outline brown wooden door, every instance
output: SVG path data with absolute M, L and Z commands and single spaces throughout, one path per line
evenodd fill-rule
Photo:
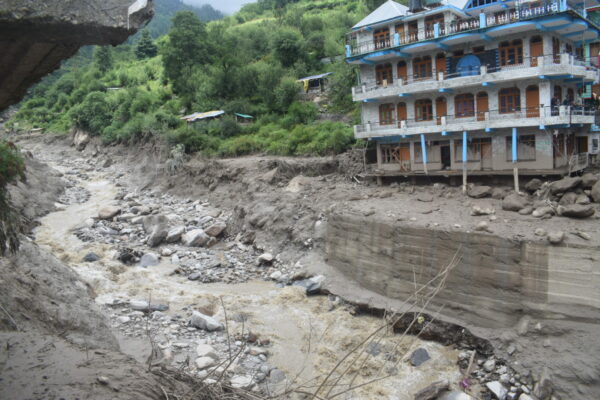
M 403 121 L 407 120 L 407 111 L 406 104 L 404 103 L 399 103 L 397 106 L 397 114 L 398 126 L 400 126 L 400 122 Z
M 403 84 L 406 84 L 407 82 L 407 66 L 406 62 L 402 61 L 400 61 L 397 66 L 398 79 L 402 79 Z
M 439 73 L 442 72 L 445 74 L 446 70 L 446 60 L 444 55 L 438 55 L 436 58 L 436 70 L 438 80 L 439 78 Z
M 395 30 L 398 35 L 399 33 L 400 39 L 400 44 L 402 44 L 406 43 L 405 34 L 404 24 L 398 24 L 400 25 L 396 25 Z
M 540 114 L 539 109 L 539 89 L 537 85 L 529 86 L 526 90 L 526 116 L 529 118 L 535 117 L 539 117 Z
M 532 67 L 536 67 L 538 65 L 538 61 L 537 57 L 542 56 L 543 54 L 543 42 L 541 37 L 537 36 L 533 38 L 532 38 L 530 42 L 530 64 Z
M 481 142 L 480 144 L 481 160 L 482 169 L 483 169 L 487 170 L 492 169 L 492 148 L 491 141 L 489 142 Z
M 481 121 L 485 120 L 485 113 L 489 111 L 488 95 L 484 92 L 477 94 L 477 105 L 476 103 L 477 111 L 477 121 Z
M 560 40 L 557 38 L 552 38 L 552 43 L 553 55 L 554 63 L 558 64 L 559 62 L 560 64 Z
M 437 124 L 441 126 L 441 118 L 442 116 L 446 116 L 447 112 L 447 106 L 446 99 L 442 97 L 436 99 L 436 116 Z

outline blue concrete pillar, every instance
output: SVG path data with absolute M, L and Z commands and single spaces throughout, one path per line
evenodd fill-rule
M 480 28 L 485 28 L 487 26 L 487 22 L 486 15 L 485 13 L 480 13 L 479 17 L 480 23 Z
M 512 162 L 515 163 L 517 162 L 517 128 L 512 128 Z
M 467 161 L 467 133 L 465 130 L 463 133 L 463 138 L 462 157 L 463 165 L 466 165 Z
M 351 57 L 352 53 L 351 46 L 349 45 L 347 45 L 345 46 L 346 50 L 346 57 Z
M 439 23 L 435 23 L 433 29 L 434 27 L 434 37 L 437 38 L 440 36 L 439 33 L 440 29 L 439 31 Z
M 400 35 L 399 33 L 395 33 L 394 36 L 394 45 L 396 46 L 400 46 L 401 42 L 400 44 Z
M 421 138 L 422 156 L 424 165 L 428 164 L 427 163 L 427 154 L 425 138 L 424 134 L 420 134 Z

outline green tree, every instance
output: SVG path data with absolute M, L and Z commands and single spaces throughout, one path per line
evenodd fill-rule
M 329 94 L 328 92 L 329 100 L 335 110 L 345 112 L 351 111 L 355 105 L 352 99 L 352 87 L 357 80 L 357 71 L 355 67 L 342 61 L 332 65 L 332 69 L 333 74 L 328 77 Z
M 151 58 L 156 56 L 158 50 L 156 45 L 151 38 L 150 33 L 146 28 L 142 33 L 139 41 L 137 45 L 135 50 L 136 56 L 139 59 Z
M 94 63 L 98 69 L 103 74 L 112 69 L 113 65 L 113 59 L 112 52 L 109 46 L 99 46 L 95 48 L 93 59 L 94 57 Z
M 185 12 L 178 12 L 173 19 L 173 25 L 169 33 L 168 38 L 165 44 L 161 49 L 165 76 L 172 83 L 175 93 L 179 94 L 189 99 L 193 96 L 193 89 L 195 85 L 191 85 L 189 80 L 192 75 L 195 68 L 201 65 L 207 64 L 210 60 L 210 52 L 209 47 L 206 41 L 206 31 L 205 26 L 195 14 L 191 12 L 183 11 Z
M 8 184 L 18 179 L 25 180 L 25 168 L 23 160 L 15 146 L 11 143 L 0 141 L 0 255 L 4 255 L 8 249 L 14 252 L 18 248 L 20 227 L 16 211 L 11 206 L 9 200 L 9 195 L 6 189 Z
M 113 117 L 104 93 L 100 92 L 92 92 L 87 95 L 82 103 L 71 109 L 70 116 L 75 126 L 88 132 L 93 135 L 100 135 L 105 128 L 111 125 Z
M 285 67 L 289 67 L 295 64 L 295 62 L 302 56 L 302 36 L 295 30 L 287 28 L 276 31 L 273 35 L 271 41 L 271 48 L 275 56 L 281 63 Z

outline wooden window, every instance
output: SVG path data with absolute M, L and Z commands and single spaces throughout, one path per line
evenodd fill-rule
M 416 22 L 412 22 L 408 24 L 408 41 L 412 42 L 417 40 L 418 38 L 418 23 Z
M 400 121 L 398 122 L 407 120 L 407 111 L 406 104 L 403 102 L 397 104 L 397 120 Z
M 379 108 L 379 115 L 380 125 L 390 125 L 394 123 L 394 114 L 395 108 L 394 104 L 382 104 Z
M 536 135 L 520 135 L 517 139 L 517 161 L 536 161 Z M 506 140 L 506 161 L 512 161 L 512 137 L 507 135 Z
M 432 101 L 429 99 L 420 99 L 415 102 L 415 121 L 428 121 L 433 119 L 433 114 Z
M 577 152 L 580 153 L 587 153 L 588 151 L 588 136 L 577 136 L 576 139 L 576 144 Z
M 474 116 L 474 98 L 473 94 L 468 93 L 466 94 L 462 94 L 455 96 L 454 103 L 455 101 L 455 117 L 460 118 Z
M 426 141 L 426 146 L 428 163 L 441 163 L 441 158 L 440 141 Z M 414 142 L 414 159 L 415 163 L 423 163 L 422 149 L 421 142 Z
M 543 40 L 541 36 L 535 36 L 530 39 L 530 64 L 533 68 L 538 65 L 538 57 L 543 56 Z
M 386 48 L 390 46 L 390 33 L 389 28 L 384 28 L 376 30 L 375 29 L 373 36 L 374 40 L 375 48 L 376 49 Z
M 489 105 L 488 96 L 486 92 L 481 92 L 477 94 L 477 102 L 476 106 L 477 110 L 477 121 L 481 121 L 485 120 L 485 113 L 489 111 Z
M 553 37 L 552 40 L 552 47 L 554 63 L 560 63 L 560 40 L 557 38 Z
M 432 77 L 432 61 L 430 56 L 425 56 L 423 57 L 418 57 L 413 60 L 413 74 L 415 79 L 424 79 Z
M 405 30 L 404 24 L 397 24 L 395 27 L 395 33 L 397 33 L 400 37 L 400 43 L 402 44 L 406 43 L 406 39 Z
M 523 45 L 521 39 L 516 39 L 511 42 L 507 41 L 500 43 L 499 47 L 500 59 L 500 65 L 503 66 L 522 64 L 523 62 Z
M 554 96 L 552 97 L 556 98 L 559 103 L 558 105 L 560 105 L 560 103 L 562 100 L 562 90 L 561 86 L 557 85 L 555 85 L 554 88 Z
M 486 144 L 491 145 L 491 138 L 473 138 L 467 141 L 467 162 L 476 162 L 481 160 L 481 145 Z M 463 143 L 462 139 L 454 140 L 455 158 L 455 162 L 462 162 Z
M 574 95 L 574 90 L 572 88 L 568 88 L 567 91 L 567 96 L 566 98 L 569 103 L 573 103 L 575 98 Z
M 437 23 L 441 27 L 445 26 L 444 25 L 444 15 L 442 14 L 438 14 L 430 16 L 429 16 L 425 18 L 425 25 L 426 37 L 432 37 L 434 33 L 434 25 Z
M 392 66 L 389 62 L 385 64 L 381 64 L 376 66 L 376 81 L 377 85 L 381 85 L 385 86 L 388 84 L 392 84 L 393 82 Z
M 515 88 L 506 88 L 499 91 L 498 97 L 499 109 L 499 113 L 503 114 L 515 112 L 521 110 L 520 103 L 520 93 L 519 89 Z

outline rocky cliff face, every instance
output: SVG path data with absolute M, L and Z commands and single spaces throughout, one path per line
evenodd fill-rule
M 72 56 L 81 46 L 94 44 L 103 45 L 115 45 L 124 41 L 153 16 L 153 0 L 107 0 L 100 2 L 93 2 L 74 0 L 0 0 L 0 88 L 0 110 L 19 101 L 24 95 L 27 88 L 58 67 L 63 60 Z

